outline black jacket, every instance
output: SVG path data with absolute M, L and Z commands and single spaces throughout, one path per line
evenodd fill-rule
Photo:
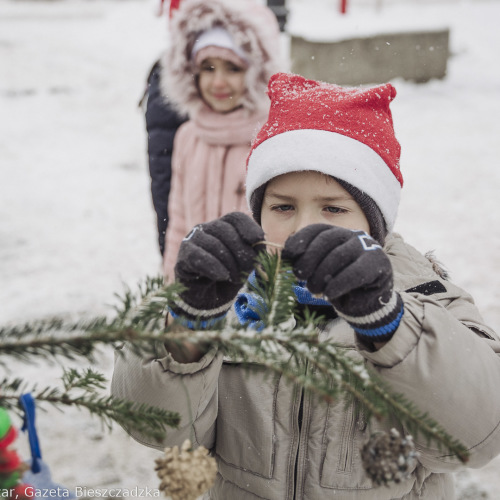
M 151 179 L 151 192 L 153 204 L 157 217 L 158 241 L 161 254 L 163 255 L 165 243 L 165 234 L 168 224 L 168 201 L 170 189 L 171 173 L 171 162 L 175 133 L 179 127 L 187 118 L 179 115 L 163 97 L 159 89 L 160 71 L 159 62 L 155 62 L 148 77 L 148 84 L 145 97 L 147 98 L 145 116 L 148 139 L 149 170 Z

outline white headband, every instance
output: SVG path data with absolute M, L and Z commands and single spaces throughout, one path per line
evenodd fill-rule
M 247 56 L 242 50 L 242 49 L 235 44 L 231 36 L 227 30 L 221 27 L 214 27 L 202 33 L 196 40 L 191 53 L 191 58 L 194 60 L 198 52 L 205 47 L 213 46 L 228 49 L 232 51 L 241 59 L 246 62 L 248 62 Z

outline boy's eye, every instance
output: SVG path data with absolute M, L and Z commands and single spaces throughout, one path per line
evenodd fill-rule
M 280 212 L 285 212 L 293 210 L 293 206 L 292 205 L 288 205 L 284 204 L 282 205 L 277 205 L 271 206 L 271 210 L 273 211 Z
M 346 211 L 345 209 L 338 207 L 332 206 L 328 206 L 324 209 L 330 213 L 336 214 L 345 213 Z

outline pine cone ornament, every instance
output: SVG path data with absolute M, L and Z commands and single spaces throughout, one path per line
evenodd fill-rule
M 361 454 L 363 465 L 369 477 L 376 485 L 387 484 L 391 482 L 399 483 L 403 480 L 412 472 L 416 465 L 418 455 L 411 435 L 403 436 L 393 427 L 389 433 L 382 432 L 373 434 L 363 448 Z
M 180 449 L 176 445 L 172 448 L 166 448 L 164 457 L 155 460 L 156 465 L 155 470 L 161 481 L 159 488 L 165 495 L 171 497 L 171 500 L 195 500 L 213 486 L 217 471 L 217 467 L 215 459 L 209 456 L 206 448 L 202 447 L 192 450 L 191 440 L 185 440 Z

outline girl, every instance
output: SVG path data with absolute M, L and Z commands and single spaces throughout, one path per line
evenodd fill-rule
M 469 467 L 480 467 L 500 453 L 500 339 L 483 321 L 469 294 L 450 282 L 439 268 L 393 232 L 403 180 L 399 169 L 400 147 L 394 134 L 390 105 L 396 90 L 389 84 L 367 89 L 346 89 L 293 75 L 277 74 L 269 82 L 271 105 L 269 120 L 256 137 L 249 156 L 246 189 L 254 220 L 242 213 L 232 213 L 197 227 L 183 243 L 176 267 L 176 279 L 186 287 L 172 306 L 169 317 L 176 317 L 186 326 L 215 323 L 233 306 L 243 324 L 246 318 L 237 312 L 246 293 L 240 293 L 241 276 L 253 271 L 258 244 L 264 240 L 285 245 L 281 256 L 291 263 L 298 281 L 297 300 L 302 304 L 321 307 L 329 322 L 318 332 L 319 340 L 341 345 L 351 354 L 369 365 L 395 392 L 403 394 L 469 449 Z M 219 472 L 215 484 L 205 498 L 252 500 L 382 500 L 401 499 L 454 500 L 453 472 L 461 466 L 456 458 L 441 451 L 419 435 L 415 441 L 419 454 L 407 476 L 385 487 L 374 484 L 361 465 L 360 448 L 371 434 L 361 417 L 341 399 L 325 403 L 260 366 L 242 366 L 235 360 L 222 357 L 215 348 L 208 350 L 190 344 L 176 351 L 168 343 L 155 358 L 144 359 L 134 354 L 133 346 L 125 346 L 116 358 L 112 387 L 114 395 L 180 412 L 182 425 L 168 433 L 167 446 L 179 445 L 190 435 L 215 454 Z M 384 421 L 374 424 L 387 431 L 395 425 L 400 434 L 406 434 L 401 423 Z M 131 434 L 144 443 L 144 438 L 130 428 Z
M 173 278 L 173 270 L 181 240 L 193 225 L 216 218 L 228 212 L 246 210 L 244 193 L 245 163 L 254 134 L 267 118 L 268 102 L 265 92 L 268 80 L 279 64 L 279 26 L 271 10 L 250 0 L 184 0 L 173 13 L 170 23 L 170 47 L 163 60 L 161 79 L 162 90 L 167 100 L 175 104 L 180 114 L 189 116 L 189 120 L 177 132 L 173 147 L 171 192 L 168 203 L 169 224 L 166 235 L 164 258 L 164 272 L 166 279 Z

